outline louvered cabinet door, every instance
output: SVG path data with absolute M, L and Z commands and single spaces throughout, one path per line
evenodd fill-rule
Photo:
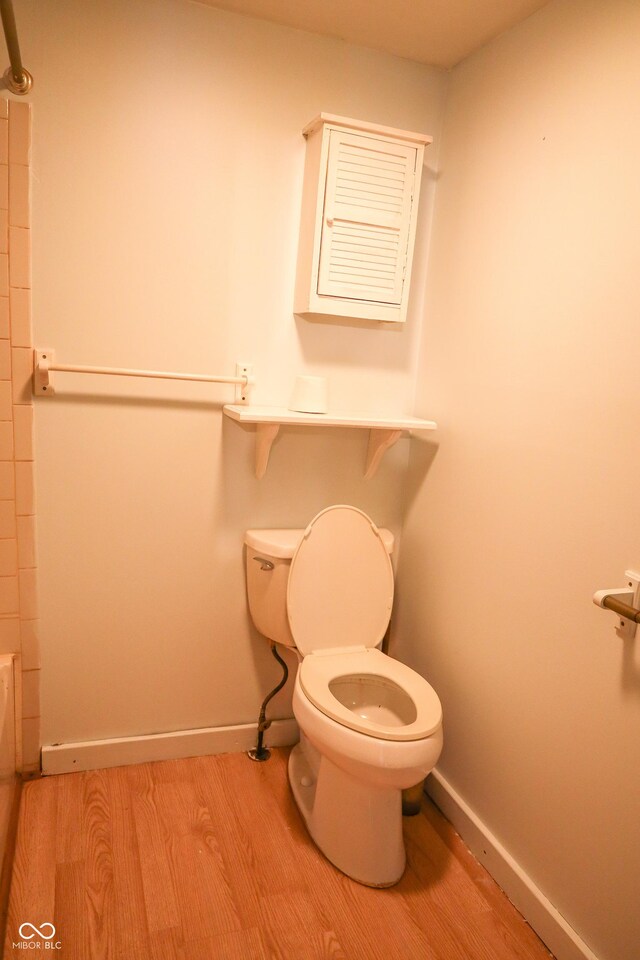
M 317 291 L 318 295 L 399 305 L 402 299 L 410 231 L 412 198 L 416 167 L 417 151 L 415 147 L 373 137 L 331 129 L 330 136 Z

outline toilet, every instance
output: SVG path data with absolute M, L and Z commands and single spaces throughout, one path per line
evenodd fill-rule
M 258 631 L 273 642 L 295 649 L 300 662 L 293 693 L 293 710 L 300 729 L 300 741 L 290 753 L 288 773 L 293 796 L 314 843 L 335 866 L 357 882 L 376 887 L 390 887 L 402 877 L 406 860 L 402 832 L 401 791 L 422 781 L 438 760 L 442 747 L 442 709 L 437 695 L 425 678 L 378 650 L 390 620 L 395 582 L 390 558 L 394 537 L 354 506 L 336 505 L 319 512 L 306 529 L 253 529 L 245 533 L 248 600 L 252 619 Z

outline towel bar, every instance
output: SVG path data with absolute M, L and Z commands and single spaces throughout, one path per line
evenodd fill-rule
M 252 364 L 236 363 L 236 375 L 231 377 L 202 374 L 191 374 L 175 372 L 65 364 L 55 362 L 55 351 L 47 348 L 34 350 L 34 394 L 40 396 L 50 396 L 56 393 L 51 373 L 56 372 L 124 376 L 132 377 L 232 384 L 237 386 L 236 402 L 247 404 L 251 387 L 255 381 L 252 375 Z

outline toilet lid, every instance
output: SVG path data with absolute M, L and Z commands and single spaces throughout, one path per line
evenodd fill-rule
M 394 584 L 393 572 L 388 552 L 376 526 L 366 514 L 354 507 L 341 505 L 327 508 L 317 515 L 307 528 L 292 559 L 287 588 L 287 610 L 291 631 L 297 647 L 304 656 L 319 650 L 352 647 L 374 647 L 382 640 L 391 616 Z

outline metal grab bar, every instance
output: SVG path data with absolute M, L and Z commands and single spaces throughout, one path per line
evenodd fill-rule
M 14 94 L 25 95 L 30 91 L 33 84 L 33 77 L 23 66 L 21 56 L 13 7 L 12 0 L 0 0 L 0 14 L 3 26 L 9 58 L 11 66 L 5 71 L 3 79 L 8 89 Z
M 607 595 L 602 598 L 601 605 L 606 608 L 611 610 L 620 616 L 635 623 L 640 623 L 640 610 L 633 607 L 619 600 L 613 595 Z
M 51 374 L 55 372 L 107 375 L 199 382 L 210 382 L 236 385 L 239 389 L 237 391 L 236 402 L 247 402 L 250 387 L 254 384 L 251 364 L 236 363 L 236 375 L 231 377 L 205 374 L 190 374 L 178 372 L 65 364 L 55 362 L 55 353 L 52 349 L 36 350 L 34 352 L 34 394 L 50 396 L 54 394 L 55 390 Z

